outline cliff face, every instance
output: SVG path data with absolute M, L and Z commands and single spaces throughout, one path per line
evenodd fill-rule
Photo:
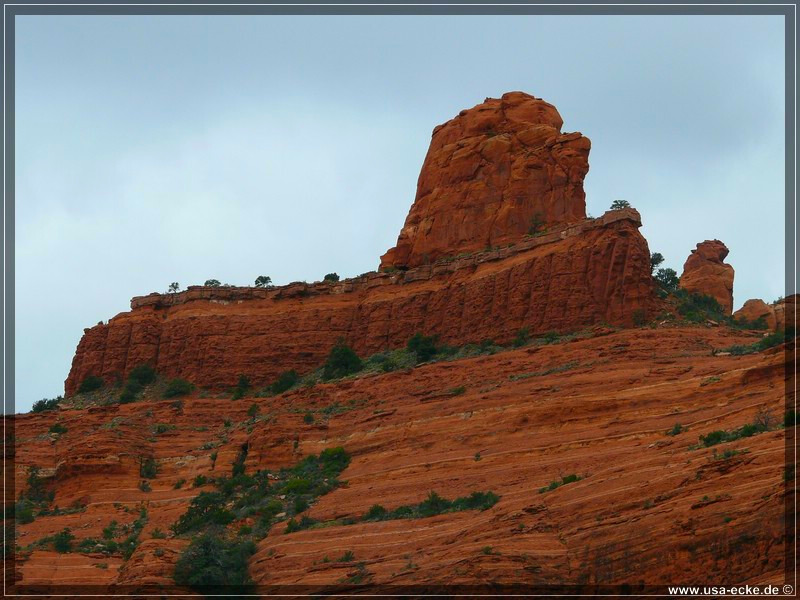
M 304 373 L 318 367 L 340 336 L 362 356 L 403 345 L 417 332 L 437 336 L 451 346 L 485 339 L 507 342 L 524 326 L 533 334 L 577 329 L 600 322 L 630 326 L 637 311 L 648 316 L 654 305 L 648 246 L 638 231 L 639 213 L 618 210 L 547 235 L 526 238 L 514 246 L 396 273 L 377 273 L 333 284 L 297 284 L 268 290 L 252 288 L 196 288 L 174 295 L 157 294 L 132 300 L 132 310 L 86 331 L 78 347 L 66 385 L 66 395 L 74 394 L 86 375 L 97 375 L 110 382 L 123 377 L 138 364 L 149 363 L 160 373 L 210 387 L 233 385 L 242 373 L 257 385 L 269 383 L 281 372 L 292 368 Z
M 729 251 L 725 244 L 718 240 L 707 240 L 697 244 L 696 250 L 692 250 L 684 265 L 683 273 L 680 278 L 680 287 L 690 292 L 707 295 L 716 299 L 727 315 L 731 315 L 733 304 L 733 290 L 734 270 L 732 266 L 723 262 Z
M 561 134 L 562 119 L 555 107 L 544 101 L 520 92 L 511 92 L 498 99 L 489 99 L 434 129 L 432 140 L 419 177 L 416 198 L 395 246 L 382 257 L 381 267 L 414 267 L 443 257 L 516 241 L 527 233 L 585 218 L 585 198 L 583 180 L 588 171 L 589 140 L 578 133 Z
M 185 378 L 197 384 L 212 387 L 234 384 L 244 374 L 256 385 L 265 384 L 288 368 L 306 372 L 318 367 L 339 336 L 362 355 L 403 346 L 413 334 L 438 335 L 443 343 L 457 345 L 489 339 L 506 342 L 525 326 L 533 334 L 554 330 L 572 330 L 600 322 L 630 326 L 635 317 L 648 316 L 657 304 L 650 274 L 648 246 L 638 231 L 640 216 L 635 210 L 613 211 L 598 219 L 585 219 L 582 181 L 588 169 L 589 141 L 578 134 L 560 134 L 562 120 L 553 105 L 516 91 L 474 107 L 436 129 L 419 180 L 418 193 L 396 247 L 382 259 L 382 271 L 334 284 L 296 284 L 268 290 L 249 288 L 191 288 L 185 293 L 134 298 L 129 311 L 84 332 L 65 385 L 67 395 L 74 394 L 85 377 L 96 374 L 109 383 L 123 377 L 138 364 L 149 363 L 166 376 Z

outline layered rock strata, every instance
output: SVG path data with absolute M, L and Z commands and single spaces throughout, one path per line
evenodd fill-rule
M 294 284 L 271 289 L 194 287 L 178 294 L 153 294 L 131 300 L 132 310 L 84 331 L 65 385 L 67 395 L 74 394 L 85 377 L 96 374 L 108 382 L 124 378 L 133 367 L 148 362 L 160 373 L 212 388 L 234 384 L 243 373 L 256 385 L 269 383 L 283 370 L 311 371 L 319 366 L 335 342 L 342 336 L 361 356 L 404 345 L 415 332 L 439 336 L 440 342 L 456 345 L 488 339 L 506 343 L 524 326 L 533 334 L 574 330 L 600 322 L 630 326 L 635 317 L 651 315 L 655 305 L 647 243 L 638 231 L 640 220 L 636 210 L 611 211 L 597 219 L 588 219 L 545 235 L 528 237 L 513 246 L 479 253 L 400 272 L 374 273 L 336 283 Z

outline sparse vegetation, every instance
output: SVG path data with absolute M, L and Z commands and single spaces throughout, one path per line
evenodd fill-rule
M 281 373 L 275 381 L 265 389 L 263 395 L 276 395 L 287 391 L 297 384 L 301 379 L 295 370 L 289 370 Z
M 33 403 L 31 413 L 38 413 L 46 411 L 56 410 L 58 407 L 60 402 L 64 400 L 62 396 L 58 396 L 57 398 L 51 399 L 44 399 L 37 401 Z
M 512 343 L 513 347 L 518 348 L 524 346 L 529 343 L 530 339 L 530 333 L 528 327 L 522 327 L 517 333 Z
M 343 377 L 353 374 L 359 371 L 363 368 L 363 363 L 356 353 L 346 344 L 343 338 L 340 338 L 330 352 L 328 358 L 323 367 L 322 379 L 327 380 Z
M 759 411 L 752 422 L 730 431 L 722 430 L 716 430 L 699 437 L 700 444 L 705 447 L 710 447 L 715 445 L 749 437 L 769 430 L 773 427 L 774 419 L 768 411 Z
M 407 345 L 408 351 L 412 352 L 416 355 L 418 363 L 428 362 L 430 360 L 437 354 L 436 340 L 436 336 L 425 336 L 420 333 L 416 333 L 409 341 Z
M 146 364 L 141 364 L 133 368 L 128 376 L 128 380 L 137 382 L 142 386 L 148 385 L 156 381 L 157 374 L 154 368 Z
M 103 379 L 97 376 L 91 375 L 85 377 L 78 389 L 78 393 L 87 393 L 101 389 L 103 387 L 104 383 Z
M 194 386 L 189 382 L 183 379 L 176 378 L 169 381 L 163 393 L 163 398 L 170 398 L 188 395 L 192 390 Z
M 176 563 L 173 575 L 174 580 L 177 584 L 189 587 L 207 595 L 239 593 L 245 593 L 252 583 L 247 570 L 248 558 L 257 551 L 255 544 L 251 539 L 241 540 L 228 538 L 222 530 L 214 529 L 197 536 L 183 552 Z
M 150 457 L 144 457 L 140 459 L 140 477 L 150 479 L 155 478 L 157 474 L 157 464 L 154 458 Z
M 539 489 L 539 493 L 543 493 L 547 492 L 552 491 L 564 485 L 578 481 L 584 478 L 576 474 L 569 474 L 571 475 L 564 476 L 559 480 L 553 480 L 550 484 Z
M 51 433 L 60 435 L 66 433 L 69 429 L 61 423 L 58 422 L 54 424 L 49 428 L 49 433 Z
M 721 349 L 721 352 L 727 352 L 733 355 L 743 355 L 755 353 L 774 347 L 783 343 L 793 335 L 793 332 L 788 333 L 784 331 L 776 331 L 765 336 L 757 342 L 749 345 L 735 345 Z
M 676 423 L 670 430 L 666 432 L 666 435 L 672 436 L 676 436 L 688 430 L 687 429 L 679 423 Z
M 250 383 L 249 378 L 244 375 L 240 375 L 231 400 L 238 400 L 244 397 L 250 388 Z

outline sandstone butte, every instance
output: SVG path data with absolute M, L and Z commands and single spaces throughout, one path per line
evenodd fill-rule
M 684 265 L 683 273 L 680 278 L 680 287 L 690 292 L 702 294 L 710 296 L 716 300 L 724 310 L 725 314 L 731 315 L 733 306 L 733 290 L 734 270 L 732 266 L 723 262 L 729 251 L 723 242 L 716 240 L 707 240 L 698 244 L 695 250 L 692 250 Z
M 625 586 L 632 591 L 664 590 L 663 585 L 784 584 L 793 554 L 794 471 L 783 466 L 797 429 L 782 426 L 794 341 L 742 356 L 721 350 L 758 343 L 765 332 L 660 318 L 670 309 L 658 296 L 650 274 L 649 251 L 634 210 L 612 211 L 597 219 L 583 219 L 582 170 L 566 171 L 572 187 L 551 183 L 549 200 L 525 199 L 523 212 L 540 212 L 548 230 L 531 236 L 509 215 L 494 238 L 492 218 L 474 231 L 454 227 L 460 216 L 440 212 L 438 194 L 448 193 L 468 214 L 481 197 L 498 212 L 497 184 L 458 188 L 455 174 L 438 175 L 430 160 L 451 143 L 477 149 L 501 134 L 508 136 L 509 165 L 520 159 L 521 133 L 540 126 L 560 130 L 561 120 L 553 106 L 518 92 L 485 102 L 436 130 L 423 175 L 439 182 L 440 193 L 422 184 L 404 232 L 383 271 L 336 283 L 294 284 L 273 289 L 193 287 L 182 293 L 134 298 L 130 311 L 85 331 L 66 383 L 67 399 L 56 410 L 10 417 L 13 447 L 5 462 L 14 475 L 9 502 L 27 490 L 30 467 L 37 466 L 55 505 L 77 509 L 15 523 L 16 556 L 5 564 L 10 588 L 21 593 L 176 593 L 172 573 L 190 538 L 169 531 L 199 492 L 216 490 L 211 478 L 229 474 L 243 455 L 245 473 L 290 466 L 327 448 L 342 446 L 352 459 L 339 478 L 347 483 L 320 497 L 303 513 L 328 525 L 287 534 L 285 518 L 272 526 L 247 563 L 249 575 L 264 593 L 307 593 L 332 589 L 389 593 L 447 585 L 478 593 L 476 586 Z M 249 396 L 235 402 L 222 388 L 244 373 L 257 385 L 292 367 L 304 372 L 318 367 L 339 335 L 362 354 L 403 346 L 413 333 L 435 334 L 452 346 L 488 338 L 507 344 L 522 326 L 536 333 L 563 332 L 496 353 L 360 375 L 265 397 Z M 111 381 L 147 361 L 164 377 L 186 377 L 199 387 L 176 403 L 149 392 L 133 404 L 95 402 L 76 388 L 89 373 Z M 489 490 L 500 496 L 492 508 L 445 513 L 433 517 L 343 524 L 378 504 L 390 510 L 423 501 L 431 490 L 449 499 Z M 131 556 L 79 550 L 80 540 L 101 538 L 112 521 L 128 527 L 147 514 Z M 698 440 L 716 430 L 734 431 L 759 417 L 767 430 L 708 448 Z M 75 537 L 71 553 L 34 543 L 68 527 Z M 777 304 L 783 324 L 794 323 L 795 298 Z M 142 490 L 141 464 L 151 458 L 158 472 Z M 709 263 L 725 258 L 700 246 L 695 254 Z M 486 165 L 469 173 L 474 181 L 502 168 Z M 230 523 L 231 533 L 254 524 L 255 515 Z M 581 478 L 548 491 L 541 490 L 571 473 Z M 553 156 L 542 150 L 530 157 L 545 164 Z M 209 479 L 195 488 L 191 483 L 199 474 Z

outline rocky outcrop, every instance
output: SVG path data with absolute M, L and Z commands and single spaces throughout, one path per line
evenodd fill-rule
M 736 321 L 753 323 L 762 321 L 768 329 L 775 330 L 777 325 L 775 309 L 773 306 L 766 304 L 762 299 L 749 299 L 740 309 L 733 313 L 733 317 Z
M 340 336 L 362 356 L 405 345 L 415 332 L 438 336 L 443 343 L 456 345 L 488 339 L 509 342 L 523 326 L 533 333 L 576 330 L 599 322 L 631 326 L 635 316 L 653 314 L 655 303 L 647 243 L 638 231 L 640 217 L 635 210 L 609 211 L 602 218 L 587 220 L 545 235 L 529 237 L 514 245 L 396 273 L 376 273 L 336 283 L 296 284 L 273 289 L 196 287 L 178 294 L 153 294 L 132 300 L 132 310 L 84 332 L 65 385 L 67 395 L 72 395 L 86 376 L 97 375 L 110 382 L 123 378 L 136 365 L 148 362 L 164 375 L 183 378 L 211 389 L 234 384 L 242 373 L 257 385 L 269 383 L 283 370 L 311 371 L 319 366 Z
M 235 384 L 240 375 L 246 375 L 254 385 L 262 385 L 289 368 L 305 373 L 318 367 L 339 337 L 363 355 L 403 346 L 416 332 L 438 336 L 442 343 L 457 345 L 484 340 L 508 341 L 524 326 L 531 334 L 579 329 L 600 322 L 624 326 L 652 315 L 658 303 L 651 276 L 647 243 L 639 233 L 640 215 L 633 209 L 612 211 L 597 219 L 585 219 L 583 181 L 588 168 L 589 141 L 579 134 L 560 134 L 562 119 L 551 104 L 516 91 L 470 109 L 434 130 L 433 139 L 419 178 L 418 193 L 397 244 L 382 260 L 382 271 L 339 282 L 297 283 L 277 288 L 230 288 L 192 287 L 178 294 L 153 294 L 131 300 L 131 311 L 84 331 L 65 386 L 67 395 L 74 394 L 85 377 L 96 374 L 108 382 L 121 380 L 136 364 L 149 363 L 166 376 L 185 378 L 199 385 L 214 388 Z
M 716 240 L 707 240 L 697 244 L 696 249 L 691 252 L 685 263 L 679 286 L 687 291 L 710 296 L 716 299 L 727 315 L 732 314 L 733 302 L 733 290 L 734 270 L 732 266 L 723 262 L 729 251 L 723 242 Z
M 585 218 L 585 198 L 583 180 L 588 171 L 589 140 L 578 133 L 561 134 L 562 119 L 555 107 L 545 101 L 521 92 L 510 92 L 497 99 L 489 99 L 434 129 L 430 146 L 419 177 L 416 197 L 395 246 L 381 258 L 381 268 L 407 268 L 433 262 L 442 257 L 467 253 L 516 241 L 526 235 Z

